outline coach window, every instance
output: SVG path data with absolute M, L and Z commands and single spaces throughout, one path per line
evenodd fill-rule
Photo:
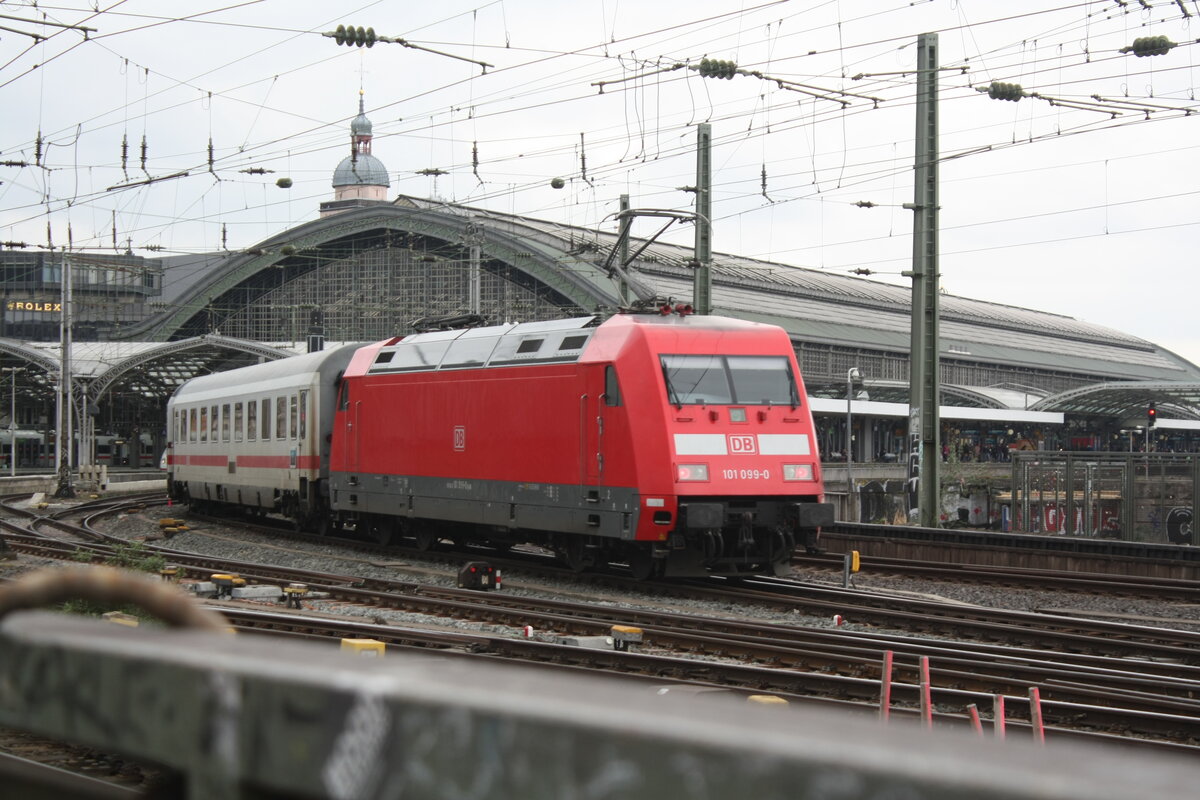
M 261 412 L 260 416 L 261 424 L 261 439 L 265 441 L 270 440 L 271 426 L 271 402 L 270 398 L 263 398 L 261 401 Z
M 289 398 L 289 423 L 290 421 L 289 434 L 290 438 L 294 440 L 298 437 L 298 401 L 297 396 L 293 394 Z
M 200 409 L 199 422 L 200 442 L 208 442 L 208 407 L 201 407 Z
M 234 405 L 233 434 L 233 440 L 236 442 L 241 442 L 243 438 L 243 404 L 239 402 Z
M 306 437 L 306 428 L 308 400 L 308 391 L 301 391 L 299 394 L 299 440 L 304 441 Z
M 188 442 L 195 443 L 198 439 L 198 411 L 196 408 L 192 408 L 188 411 L 189 421 L 189 429 Z
M 605 384 L 604 401 L 606 406 L 618 406 L 622 405 L 620 389 L 615 367 L 611 365 L 607 365 L 605 373 Z
M 258 420 L 257 414 L 258 401 L 251 400 L 246 403 L 246 437 L 248 441 L 252 441 L 256 440 Z
M 229 403 L 222 406 L 221 439 L 224 443 L 232 441 L 231 436 L 231 408 Z
M 213 405 L 210 409 L 209 427 L 210 433 L 210 441 L 215 442 L 220 441 L 219 436 L 220 432 L 219 425 L 219 405 Z
M 283 397 L 275 397 L 276 415 L 276 422 L 275 439 L 284 441 L 287 437 L 287 405 Z

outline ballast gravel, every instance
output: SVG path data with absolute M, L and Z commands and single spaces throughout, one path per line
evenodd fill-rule
M 868 559 L 864 570 L 854 577 L 852 586 L 865 592 L 891 594 L 986 607 L 1089 617 L 1132 624 L 1200 630 L 1200 599 L 1196 603 L 1099 595 L 1090 593 L 1025 589 L 871 574 Z M 335 543 L 317 544 L 204 521 L 188 522 L 190 530 L 153 544 L 207 556 L 378 579 L 409 581 L 451 588 L 456 586 L 456 568 L 433 559 L 427 561 L 406 553 L 386 562 Z M 769 608 L 709 601 L 649 596 L 643 593 L 582 585 L 567 578 L 557 579 L 511 572 L 504 575 L 503 591 L 509 595 L 591 602 L 614 607 L 707 615 L 726 619 L 751 620 L 761 623 L 830 627 L 840 624 L 832 618 Z M 521 636 L 521 629 L 317 600 L 306 602 L 311 609 L 386 623 Z M 133 540 L 157 536 L 160 509 L 124 515 L 107 523 L 107 532 Z M 842 585 L 841 571 L 796 570 L 796 579 L 834 588 Z M 849 617 L 840 623 L 852 630 L 855 621 Z

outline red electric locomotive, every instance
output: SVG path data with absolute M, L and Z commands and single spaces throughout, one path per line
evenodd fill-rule
M 789 339 L 781 328 L 720 317 L 654 313 L 617 315 L 603 322 L 587 318 L 419 334 L 360 348 L 344 372 L 333 420 L 328 479 L 329 504 L 335 524 L 367 525 L 382 540 L 405 534 L 427 549 L 441 539 L 503 546 L 530 541 L 553 549 L 575 570 L 613 561 L 627 562 L 638 577 L 771 572 L 785 568 L 796 543 L 815 547 L 819 526 L 833 522 L 832 505 L 825 503 L 813 425 Z
M 656 313 L 573 319 L 423 333 L 360 347 L 354 345 L 193 379 L 180 387 L 170 402 L 169 493 L 178 500 L 203 505 L 226 505 L 284 514 L 303 526 L 326 531 L 352 528 L 385 543 L 405 535 L 425 550 L 444 540 L 504 548 L 524 541 L 551 548 L 576 570 L 620 560 L 639 577 L 770 572 L 784 569 L 796 544 L 815 547 L 819 526 L 833 522 L 832 505 L 825 503 L 812 420 L 788 336 L 777 327 L 718 317 Z

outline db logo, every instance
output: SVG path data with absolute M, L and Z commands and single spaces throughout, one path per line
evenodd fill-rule
M 453 431 L 453 447 L 455 451 L 465 451 L 466 435 L 465 426 L 456 426 Z
M 756 443 L 754 435 L 728 435 L 728 449 L 731 454 L 756 454 Z

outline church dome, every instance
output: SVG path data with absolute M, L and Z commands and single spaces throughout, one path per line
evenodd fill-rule
M 332 182 L 334 188 L 349 186 L 364 185 L 390 187 L 390 182 L 387 170 L 381 161 L 372 155 L 360 152 L 355 155 L 345 157 L 335 170 Z
M 360 108 L 359 115 L 352 121 L 351 128 L 352 136 L 370 136 L 372 133 L 372 124 L 366 116 L 360 102 Z

